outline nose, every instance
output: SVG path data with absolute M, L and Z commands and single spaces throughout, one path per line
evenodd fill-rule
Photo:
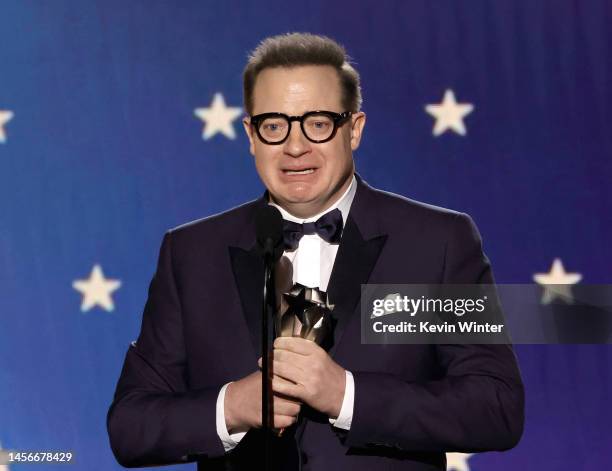
M 284 149 L 285 153 L 293 157 L 299 157 L 309 152 L 310 150 L 310 143 L 303 133 L 300 126 L 298 122 L 294 122 L 292 126 L 289 134 L 284 144 Z

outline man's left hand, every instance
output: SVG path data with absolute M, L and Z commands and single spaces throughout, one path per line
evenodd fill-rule
M 312 341 L 297 337 L 279 337 L 274 341 L 273 360 L 272 370 L 273 374 L 272 388 L 275 393 L 282 394 L 298 400 L 323 413 L 334 419 L 338 417 L 344 397 L 346 378 L 345 370 L 332 359 L 324 349 Z M 258 364 L 261 368 L 261 357 Z

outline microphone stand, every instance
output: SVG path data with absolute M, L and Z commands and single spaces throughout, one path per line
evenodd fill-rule
M 272 431 L 271 408 L 271 370 L 270 339 L 273 338 L 273 318 L 276 305 L 275 298 L 274 267 L 275 263 L 273 255 L 274 250 L 272 241 L 269 237 L 266 241 L 264 255 L 264 278 L 262 316 L 262 339 L 261 337 L 262 346 L 262 425 L 264 437 L 264 454 L 263 458 L 265 471 L 269 471 L 270 467 L 271 429 Z

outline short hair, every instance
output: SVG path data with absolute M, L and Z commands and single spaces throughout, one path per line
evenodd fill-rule
M 252 116 L 253 106 L 253 93 L 258 74 L 265 69 L 280 67 L 289 68 L 306 65 L 318 65 L 331 66 L 337 71 L 342 92 L 341 101 L 342 105 L 346 111 L 356 112 L 360 110 L 362 102 L 359 74 L 350 62 L 350 58 L 343 47 L 335 41 L 325 36 L 303 33 L 289 33 L 266 38 L 251 52 L 243 73 L 243 95 L 245 111 Z

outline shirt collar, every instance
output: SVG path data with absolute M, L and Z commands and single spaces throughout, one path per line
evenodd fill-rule
M 352 203 L 356 192 L 357 184 L 355 176 L 353 173 L 351 183 L 345 192 L 333 205 L 321 212 L 311 217 L 305 219 L 296 217 L 279 205 L 273 202 L 269 201 L 269 204 L 279 209 L 283 218 L 287 220 L 302 224 L 306 222 L 313 222 L 315 221 L 324 214 L 336 208 L 340 210 L 343 220 L 343 225 L 345 225 L 349 212 Z

